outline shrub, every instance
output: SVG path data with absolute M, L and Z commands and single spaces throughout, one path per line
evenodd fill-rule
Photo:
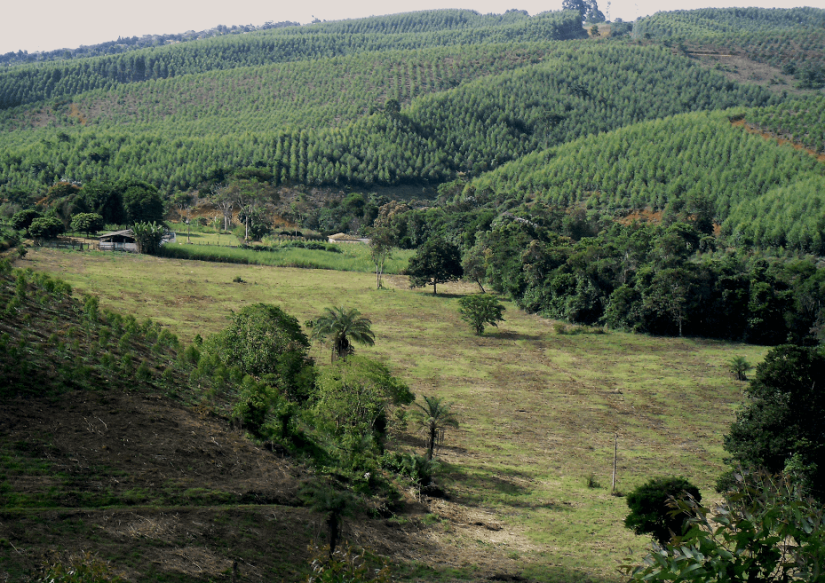
M 18 212 L 12 216 L 11 223 L 12 227 L 17 230 L 27 230 L 34 220 L 42 217 L 42 214 L 36 210 L 32 209 L 27 209 Z
M 698 488 L 682 478 L 655 478 L 639 487 L 627 495 L 627 502 L 630 512 L 624 522 L 626 527 L 632 530 L 638 535 L 649 534 L 661 545 L 665 546 L 674 534 L 681 535 L 684 523 L 684 517 L 680 515 L 672 516 L 668 504 L 671 498 L 682 499 L 686 494 L 701 502 L 701 497 Z
M 341 548 L 330 553 L 328 547 L 311 547 L 312 556 L 310 560 L 311 573 L 307 578 L 307 583 L 389 583 L 391 579 L 389 567 L 385 564 L 380 568 L 370 569 L 365 551 L 356 552 L 347 542 Z
M 136 377 L 138 381 L 144 382 L 148 382 L 152 380 L 151 370 L 150 369 L 144 360 L 138 367 L 136 371 Z
M 126 582 L 120 576 L 112 573 L 107 563 L 87 552 L 78 556 L 71 556 L 63 561 L 55 557 L 47 561 L 44 567 L 42 576 L 34 580 L 37 583 L 115 583 Z
M 228 328 L 210 338 L 204 345 L 204 352 L 213 355 L 226 367 L 238 366 L 243 374 L 258 377 L 271 376 L 269 381 L 289 394 L 298 395 L 309 392 L 306 381 L 312 379 L 304 371 L 313 364 L 308 357 L 309 342 L 298 321 L 276 306 L 265 304 L 256 304 L 244 308 L 234 316 Z
M 232 410 L 232 416 L 236 423 L 255 434 L 259 434 L 266 420 L 274 396 L 272 388 L 262 383 L 256 381 L 248 374 L 243 380 L 238 399 Z
M 461 297 L 458 302 L 460 307 L 459 310 L 462 319 L 470 325 L 477 335 L 483 334 L 486 323 L 496 327 L 497 323 L 504 320 L 502 314 L 506 308 L 494 296 L 487 294 L 477 294 L 475 295 Z
M 823 507 L 804 494 L 798 481 L 786 475 L 772 475 L 762 472 L 746 474 L 741 471 L 733 476 L 732 489 L 725 493 L 722 503 L 712 510 L 701 506 L 695 498 L 669 501 L 669 510 L 687 517 L 688 530 L 685 535 L 666 547 L 655 545 L 641 565 L 625 564 L 620 568 L 636 582 L 671 581 L 710 583 L 755 581 L 770 582 L 822 582 L 821 562 L 825 552 Z

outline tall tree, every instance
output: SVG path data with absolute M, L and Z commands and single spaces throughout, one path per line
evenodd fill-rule
M 755 376 L 746 390 L 748 401 L 737 417 L 724 441 L 724 447 L 733 457 L 733 461 L 748 467 L 761 467 L 773 473 L 789 470 L 806 482 L 815 496 L 821 500 L 825 499 L 825 442 L 822 420 L 825 416 L 825 391 L 822 386 L 825 379 L 825 358 L 818 348 L 813 348 L 784 345 L 772 349 L 757 367 Z
M 370 232 L 370 254 L 375 266 L 376 280 L 377 289 L 382 289 L 383 285 L 382 280 L 386 261 L 391 255 L 393 247 L 393 243 L 392 230 L 387 226 L 381 225 L 373 228 Z
M 442 239 L 436 237 L 432 237 L 422 245 L 410 260 L 407 273 L 410 277 L 411 287 L 422 287 L 430 284 L 433 288 L 433 294 L 436 294 L 438 284 L 456 280 L 463 275 L 460 252 L 456 246 Z
M 133 224 L 140 222 L 162 222 L 165 214 L 164 204 L 156 188 L 148 183 L 137 181 L 132 181 L 118 185 L 122 188 L 123 205 L 128 223 Z
M 179 217 L 181 221 L 185 220 L 187 227 L 187 243 L 190 243 L 190 235 L 191 211 L 194 200 L 193 194 L 186 192 L 178 192 L 173 196 L 171 201 L 178 211 Z
M 228 195 L 235 205 L 243 214 L 245 229 L 245 240 L 249 241 L 249 231 L 251 222 L 257 213 L 257 209 L 262 205 L 276 201 L 278 197 L 277 191 L 270 183 L 261 181 L 255 178 L 245 179 L 233 180 L 228 187 Z

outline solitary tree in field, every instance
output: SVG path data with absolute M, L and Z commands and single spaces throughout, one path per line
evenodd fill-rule
M 438 396 L 428 397 L 424 396 L 424 405 L 417 402 L 413 404 L 418 408 L 411 411 L 412 418 L 425 434 L 427 442 L 427 459 L 432 460 L 436 445 L 443 440 L 443 436 L 447 427 L 457 428 L 459 424 L 451 408 L 451 404 L 443 401 Z
M 486 323 L 497 328 L 497 322 L 505 320 L 502 315 L 505 308 L 495 296 L 484 294 L 476 294 L 478 295 L 464 296 L 459 299 L 459 309 L 462 319 L 468 323 L 474 330 L 477 335 L 483 334 Z
M 331 362 L 338 358 L 343 358 L 355 351 L 352 342 L 370 346 L 374 345 L 375 336 L 371 329 L 371 322 L 368 318 L 361 316 L 360 312 L 354 308 L 347 310 L 343 306 L 336 308 L 326 308 L 325 313 L 314 321 L 311 339 L 322 341 L 330 337 L 332 344 Z
M 457 247 L 442 239 L 431 238 L 419 248 L 416 254 L 410 260 L 407 270 L 412 287 L 422 287 L 426 285 L 432 285 L 434 295 L 438 284 L 459 279 L 463 274 L 460 252 Z

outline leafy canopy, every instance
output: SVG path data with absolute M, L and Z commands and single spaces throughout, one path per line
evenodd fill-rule
M 312 363 L 308 356 L 309 341 L 295 318 L 287 314 L 279 307 L 263 303 L 245 307 L 233 316 L 228 328 L 205 341 L 204 352 L 217 358 L 225 368 L 237 367 L 245 374 L 267 379 L 293 397 L 306 397 L 311 390 L 312 380 Z
M 821 562 L 825 552 L 825 525 L 822 506 L 806 496 L 797 481 L 788 476 L 780 476 L 759 472 L 751 474 L 737 474 L 733 489 L 725 493 L 722 503 L 714 509 L 703 508 L 697 499 L 671 500 L 668 507 L 673 513 L 687 517 L 688 531 L 666 546 L 655 545 L 640 565 L 624 564 L 621 569 L 636 582 L 680 581 L 702 583 L 725 583 L 752 582 L 777 583 L 822 581 Z
M 422 287 L 426 285 L 433 285 L 433 293 L 436 294 L 437 285 L 459 279 L 463 274 L 460 252 L 456 246 L 442 239 L 433 237 L 427 240 L 410 260 L 407 272 L 410 277 L 411 287 Z
M 316 319 L 313 324 L 312 339 L 324 340 L 330 338 L 332 346 L 332 359 L 346 357 L 354 352 L 353 342 L 370 346 L 374 345 L 375 336 L 371 329 L 371 321 L 354 308 L 347 310 L 343 306 L 335 308 L 328 307 L 323 315 Z
M 822 430 L 822 420 L 825 415 L 825 392 L 821 386 L 825 375 L 825 357 L 818 348 L 784 345 L 774 348 L 756 368 L 756 374 L 747 389 L 748 402 L 738 416 L 725 440 L 724 446 L 736 462 L 748 467 L 760 467 L 774 473 L 792 469 L 821 501 L 825 496 L 825 435 Z

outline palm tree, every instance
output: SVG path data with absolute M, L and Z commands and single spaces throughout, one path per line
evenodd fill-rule
M 349 492 L 338 490 L 325 483 L 318 482 L 307 485 L 298 494 L 312 510 L 323 514 L 328 531 L 329 557 L 332 558 L 339 540 L 341 539 L 343 528 L 343 517 L 351 516 L 358 506 L 358 502 L 354 495 Z
M 459 423 L 451 409 L 451 403 L 445 403 L 437 396 L 429 397 L 424 396 L 424 405 L 417 403 L 413 404 L 419 409 L 411 411 L 413 419 L 427 436 L 427 459 L 432 460 L 436 444 L 443 441 L 443 437 L 447 427 L 458 427 Z
M 347 310 L 342 306 L 338 308 L 326 308 L 326 313 L 315 320 L 313 324 L 312 339 L 323 340 L 331 336 L 332 346 L 331 362 L 337 357 L 343 358 L 354 352 L 353 342 L 370 346 L 374 345 L 375 336 L 371 329 L 371 321 L 367 318 L 361 316 L 359 311 L 355 308 Z
M 737 356 L 732 358 L 728 361 L 729 371 L 740 381 L 747 381 L 746 373 L 754 367 L 742 356 Z

